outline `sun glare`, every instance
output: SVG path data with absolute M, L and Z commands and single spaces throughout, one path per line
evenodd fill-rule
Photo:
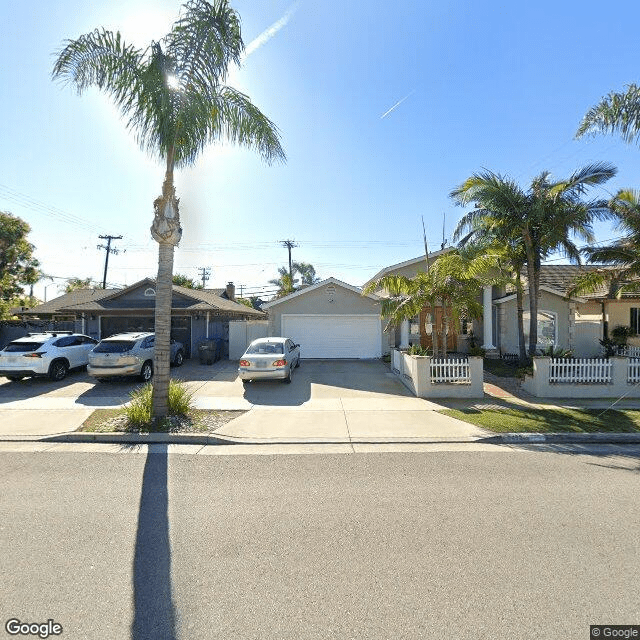
M 167 84 L 170 89 L 175 90 L 179 90 L 180 88 L 180 81 L 178 77 L 170 73 L 167 77 Z

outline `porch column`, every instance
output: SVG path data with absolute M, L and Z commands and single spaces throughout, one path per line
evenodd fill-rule
M 402 321 L 400 329 L 400 349 L 409 349 L 409 321 L 410 320 L 406 319 Z
M 485 286 L 483 292 L 483 337 L 484 335 L 483 348 L 488 351 L 497 349 L 492 342 L 493 331 L 492 314 L 492 286 Z

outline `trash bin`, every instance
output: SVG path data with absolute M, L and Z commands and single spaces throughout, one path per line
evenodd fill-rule
M 206 365 L 210 365 L 217 361 L 220 357 L 220 341 L 213 339 L 211 340 L 206 340 L 201 343 L 198 348 L 199 354 L 200 364 Z

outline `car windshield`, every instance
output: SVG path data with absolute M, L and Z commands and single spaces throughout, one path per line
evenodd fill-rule
M 105 341 L 101 342 L 93 349 L 94 353 L 121 353 L 129 351 L 134 347 L 136 341 L 115 340 L 110 341 Z
M 43 346 L 44 342 L 14 342 L 7 345 L 4 349 L 5 352 L 29 352 L 34 351 Z
M 279 355 L 283 354 L 283 343 L 257 343 L 249 346 L 246 352 L 248 354 L 256 355 L 257 354 L 275 354 Z

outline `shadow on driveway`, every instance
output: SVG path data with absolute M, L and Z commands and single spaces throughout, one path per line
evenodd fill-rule
M 387 365 L 378 360 L 309 360 L 302 359 L 300 368 L 294 369 L 291 383 L 287 384 L 277 380 L 268 380 L 252 381 L 245 385 L 244 398 L 255 405 L 276 406 L 299 406 L 311 399 L 337 399 L 343 397 L 377 398 L 384 397 L 414 397 L 410 392 L 390 371 Z
M 176 640 L 176 616 L 172 595 L 171 570 L 171 557 L 168 512 L 168 453 L 166 445 L 158 445 L 148 450 L 143 476 L 133 567 L 133 594 L 134 616 L 131 628 L 131 640 L 156 640 L 160 638 L 168 640 Z

